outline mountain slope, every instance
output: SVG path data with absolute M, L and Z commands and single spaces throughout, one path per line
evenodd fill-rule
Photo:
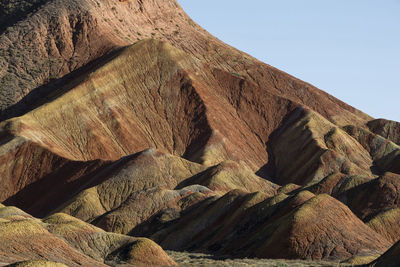
M 223 43 L 208 33 L 188 17 L 175 0 L 47 0 L 31 2 L 8 0 L 1 3 L 0 56 L 0 201 L 7 205 L 17 206 L 44 220 L 30 218 L 46 237 L 62 239 L 62 251 L 68 251 L 83 262 L 98 261 L 112 264 L 122 257 L 133 263 L 148 252 L 157 256 L 147 258 L 151 264 L 174 263 L 153 243 L 121 235 L 146 236 L 160 243 L 164 248 L 212 253 L 219 256 L 328 260 L 367 263 L 381 254 L 397 241 L 400 227 L 396 224 L 399 192 L 400 157 L 398 122 L 376 120 L 320 90 Z M 12 260 L 35 260 L 37 255 L 20 245 L 21 239 L 15 238 L 19 251 Z
M 366 115 L 321 91 L 288 75 L 258 61 L 243 53 L 224 44 L 209 34 L 190 19 L 181 8 L 175 0 L 119 1 L 104 0 L 100 1 L 88 0 L 70 0 L 66 1 L 56 0 L 48 0 L 34 13 L 15 24 L 7 31 L 3 32 L 0 38 L 0 47 L 4 54 L 2 65 L 6 70 L 2 75 L 2 94 L 8 97 L 2 97 L 3 102 L 8 99 L 7 103 L 2 104 L 4 110 L 11 106 L 30 92 L 36 87 L 42 85 L 52 78 L 58 78 L 86 64 L 113 49 L 130 44 L 140 39 L 153 37 L 167 41 L 176 47 L 216 68 L 231 72 L 236 72 L 249 78 L 260 87 L 266 90 L 305 104 L 336 121 L 345 121 L 344 114 L 353 120 L 364 120 L 370 118 Z M 12 83 L 15 89 L 11 91 L 7 90 Z M 22 64 L 23 57 L 29 59 Z
M 43 220 L 36 219 L 14 207 L 6 207 L 1 204 L 0 211 L 0 229 L 1 235 L 0 258 L 2 266 L 8 263 L 30 260 L 47 260 L 66 264 L 69 266 L 110 266 L 103 263 L 112 264 L 110 265 L 125 263 L 129 266 L 159 266 L 161 265 L 172 266 L 176 265 L 160 247 L 150 240 L 143 239 L 139 239 L 107 232 L 64 214 L 55 214 Z M 145 258 L 142 256 L 149 253 L 153 254 L 153 258 Z M 125 253 L 127 249 L 130 253 Z M 125 252 L 120 251 L 122 248 Z
M 154 40 L 145 40 L 123 50 L 91 72 L 85 74 L 74 87 L 67 83 L 60 89 L 53 99 L 21 117 L 13 118 L 2 123 L 2 132 L 8 139 L 7 146 L 17 138 L 32 142 L 61 157 L 74 161 L 103 160 L 117 160 L 122 157 L 152 147 L 163 149 L 171 153 L 208 165 L 213 165 L 228 159 L 244 162 L 252 171 L 257 171 L 267 164 L 269 156 L 267 142 L 269 138 L 268 132 L 278 127 L 280 122 L 299 104 L 280 96 L 271 95 L 267 91 L 258 98 L 259 87 L 245 78 L 238 78 L 232 74 L 220 71 L 216 77 L 207 65 L 165 42 Z M 30 161 L 42 165 L 42 155 Z M 276 106 L 274 113 L 267 113 L 264 108 Z M 227 78 L 216 79 L 224 73 Z M 2 177 L 9 177 L 6 173 Z

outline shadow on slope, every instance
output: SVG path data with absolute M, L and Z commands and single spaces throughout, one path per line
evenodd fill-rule
M 15 117 L 21 116 L 28 112 L 61 96 L 81 83 L 89 76 L 87 75 L 101 66 L 112 60 L 122 52 L 124 48 L 120 48 L 118 49 L 98 58 L 58 79 L 51 80 L 47 83 L 32 90 L 15 104 L 0 112 L 0 121 L 2 121 Z

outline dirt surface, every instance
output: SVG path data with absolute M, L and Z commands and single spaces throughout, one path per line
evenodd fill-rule
M 313 262 L 308 261 L 290 260 L 278 260 L 256 259 L 218 259 L 213 256 L 208 254 L 196 253 L 185 252 L 167 251 L 168 255 L 176 261 L 178 265 L 183 267 L 198 266 L 213 266 L 222 267 L 226 266 L 243 267 L 286 267 L 294 266 L 292 267 L 322 266 L 326 267 L 347 266 L 353 266 L 348 264 L 343 264 L 332 262 L 313 261 Z

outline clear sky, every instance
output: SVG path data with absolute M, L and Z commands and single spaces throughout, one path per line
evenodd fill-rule
M 400 0 L 229 0 L 177 0 L 187 13 L 198 23 L 211 33 L 223 41 L 261 60 L 320 88 L 376 118 L 384 118 L 400 121 Z

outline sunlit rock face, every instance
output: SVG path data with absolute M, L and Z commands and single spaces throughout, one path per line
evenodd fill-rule
M 376 120 L 320 90 L 225 44 L 211 35 L 190 19 L 175 0 L 112 1 L 106 0 L 37 1 L 6 1 L 0 4 L 0 199 L 6 206 L 0 206 L 0 239 L 0 261 L 5 264 L 66 266 L 95 266 L 124 264 L 135 266 L 171 266 L 176 264 L 162 249 L 210 253 L 219 256 L 315 260 L 344 261 L 353 264 L 367 264 L 378 258 L 377 264 L 395 264 L 396 245 L 386 253 L 399 239 L 399 179 L 400 171 L 399 122 Z

